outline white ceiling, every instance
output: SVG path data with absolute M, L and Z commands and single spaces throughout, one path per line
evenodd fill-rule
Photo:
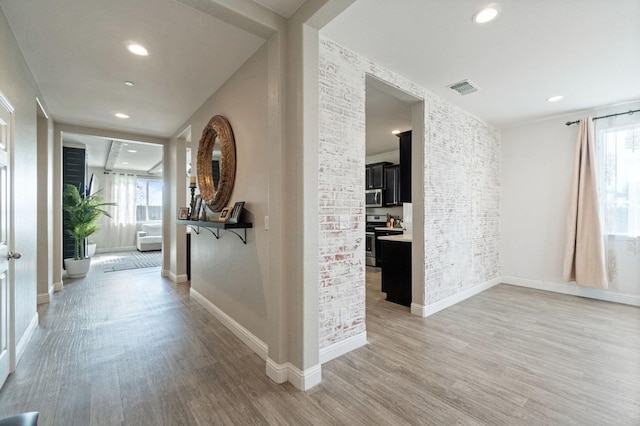
M 471 16 L 486 0 L 404 0 L 400 2 L 384 0 L 358 0 L 321 31 L 325 36 L 387 67 L 492 124 L 503 127 L 551 116 L 640 99 L 640 54 L 640 0 L 538 0 L 499 0 L 502 12 L 496 21 L 480 26 L 471 22 Z M 263 43 L 262 39 L 173 0 L 0 0 L 0 5 L 13 30 L 27 62 L 41 90 L 51 116 L 58 122 L 163 137 L 169 136 Z M 388 127 L 404 127 L 391 122 L 401 106 L 393 99 L 372 91 L 367 98 L 367 136 L 378 134 L 385 140 Z M 260 4 L 288 18 L 304 0 L 255 0 Z M 444 87 L 467 77 L 480 86 L 480 91 L 463 97 Z M 124 48 L 128 40 L 144 43 L 150 51 L 149 57 L 134 57 Z M 565 95 L 565 100 L 552 104 L 544 100 L 555 93 Z M 112 116 L 119 110 L 132 116 L 125 121 Z M 124 86 L 125 79 L 137 83 L 131 88 Z M 98 153 L 104 140 L 95 139 Z M 94 161 L 104 163 L 106 157 Z
M 255 2 L 264 6 L 273 11 L 286 18 L 290 17 L 299 7 L 299 6 L 303 4 L 305 0 L 254 0 Z
M 201 104 L 263 44 L 263 39 L 173 0 L 19 0 L 0 0 L 0 6 L 7 17 L 28 65 L 43 95 L 51 116 L 59 122 L 165 137 L 171 136 Z M 150 53 L 147 57 L 134 56 L 125 49 L 128 41 L 135 41 L 146 46 Z M 126 121 L 113 116 L 114 112 L 123 112 L 131 116 Z M 124 80 L 134 81 L 135 87 L 125 87 Z
M 113 170 L 124 170 L 142 172 L 148 172 L 163 160 L 163 146 L 156 144 L 114 139 L 121 142 L 122 146 L 118 155 Z M 86 149 L 87 163 L 88 167 L 94 167 L 105 168 L 106 162 L 109 154 L 113 139 L 65 132 L 64 137 L 63 144 L 67 146 L 83 147 Z M 159 173 L 153 173 L 161 175 L 162 171 L 160 169 Z
M 381 65 L 390 69 L 494 125 L 503 127 L 547 117 L 640 99 L 640 0 L 498 0 L 502 12 L 495 21 L 482 25 L 472 23 L 472 15 L 482 6 L 492 2 L 487 0 L 404 0 L 400 2 L 385 0 L 358 0 L 321 31 L 325 36 Z M 450 91 L 446 86 L 467 78 L 481 87 L 478 92 L 464 96 Z M 546 98 L 557 94 L 564 95 L 564 99 L 556 103 L 547 103 Z

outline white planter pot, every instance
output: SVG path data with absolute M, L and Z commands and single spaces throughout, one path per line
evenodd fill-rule
M 86 276 L 90 268 L 91 258 L 86 258 L 77 260 L 70 258 L 64 259 L 65 267 L 67 274 L 68 278 L 81 278 Z

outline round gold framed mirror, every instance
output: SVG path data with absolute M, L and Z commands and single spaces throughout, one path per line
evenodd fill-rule
M 228 205 L 234 185 L 236 166 L 236 155 L 234 135 L 228 120 L 217 114 L 209 122 L 203 131 L 199 144 L 197 156 L 197 167 L 198 183 L 202 199 L 213 212 L 218 212 Z

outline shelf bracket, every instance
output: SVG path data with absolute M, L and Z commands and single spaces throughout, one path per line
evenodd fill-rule
M 246 228 L 241 228 L 243 229 L 244 237 L 238 233 L 231 229 L 227 229 L 225 230 L 234 234 L 239 237 L 242 242 L 246 245 L 247 244 L 246 239 Z
M 187 226 L 193 230 L 196 234 L 196 235 L 200 235 L 201 232 L 200 229 L 203 228 L 207 230 L 212 233 L 213 236 L 217 239 L 219 239 L 219 233 L 214 232 L 214 231 L 212 228 L 196 226 L 190 225 L 185 225 Z

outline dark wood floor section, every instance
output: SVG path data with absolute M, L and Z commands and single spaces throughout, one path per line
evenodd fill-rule
M 96 269 L 87 278 L 71 283 L 48 304 L 40 307 L 40 325 L 17 370 L 0 392 L 0 417 L 31 409 L 41 411 L 40 425 L 217 425 L 224 424 L 323 425 L 328 424 L 373 425 L 431 424 L 498 425 L 640 425 L 640 309 L 632 307 L 504 285 L 500 285 L 426 319 L 410 316 L 408 308 L 386 302 L 379 290 L 380 272 L 367 271 L 367 321 L 369 344 L 323 366 L 323 384 L 303 393 L 288 384 L 276 385 L 265 376 L 265 363 L 188 296 L 188 285 L 175 285 L 159 277 L 159 268 L 108 273 Z

